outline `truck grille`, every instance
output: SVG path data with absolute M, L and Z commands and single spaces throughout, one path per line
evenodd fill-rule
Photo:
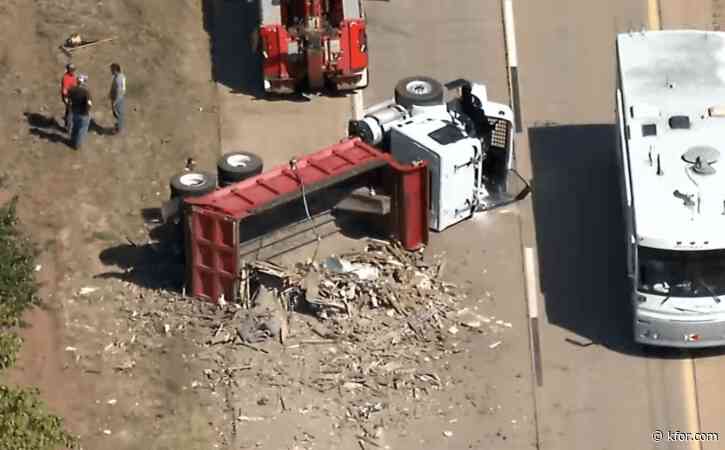
M 489 119 L 489 123 L 493 128 L 491 134 L 491 141 L 490 145 L 496 147 L 502 148 L 506 148 L 508 140 L 509 127 L 509 123 L 507 121 L 498 119 Z

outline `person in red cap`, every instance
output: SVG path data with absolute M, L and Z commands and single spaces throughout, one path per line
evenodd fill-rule
M 72 122 L 69 95 L 70 90 L 77 85 L 77 78 L 75 72 L 75 67 L 72 63 L 66 64 L 66 71 L 63 76 L 61 82 L 61 97 L 65 107 L 64 122 L 64 126 L 67 132 L 71 133 Z

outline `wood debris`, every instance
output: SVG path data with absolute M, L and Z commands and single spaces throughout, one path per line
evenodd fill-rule
M 105 339 L 98 351 L 109 345 L 103 361 L 121 375 L 133 373 L 135 365 L 149 364 L 155 354 L 166 352 L 171 343 L 183 341 L 194 352 L 183 357 L 200 365 L 190 389 L 199 394 L 225 392 L 219 399 L 232 398 L 235 391 L 244 399 L 251 391 L 275 400 L 257 403 L 259 397 L 250 399 L 244 410 L 232 416 L 240 423 L 267 420 L 275 412 L 259 410 L 269 403 L 286 415 L 325 411 L 343 427 L 382 430 L 380 423 L 403 423 L 412 415 L 410 405 L 421 401 L 434 392 L 447 389 L 454 381 L 443 368 L 448 357 L 461 351 L 467 336 L 502 333 L 511 325 L 499 319 L 483 316 L 461 305 L 466 299 L 463 291 L 439 278 L 446 266 L 442 259 L 404 251 L 399 245 L 371 240 L 363 251 L 346 253 L 318 262 L 310 262 L 289 268 L 265 262 L 242 264 L 239 305 L 228 300 L 223 306 L 203 302 L 169 291 L 145 289 L 127 283 L 128 296 L 113 303 L 124 313 L 126 331 Z M 363 447 L 376 448 L 379 436 L 365 431 L 356 438 Z M 316 404 L 303 403 L 300 392 L 318 400 Z M 231 410 L 240 406 L 220 404 L 220 410 Z M 86 294 L 90 297 L 103 295 L 101 291 Z M 500 334 L 482 345 L 501 339 Z
M 79 49 L 91 47 L 97 45 L 101 43 L 113 41 L 116 37 L 111 37 L 99 39 L 91 40 L 86 40 L 78 33 L 74 33 L 68 37 L 60 47 L 61 50 L 67 55 L 71 55 L 75 51 Z

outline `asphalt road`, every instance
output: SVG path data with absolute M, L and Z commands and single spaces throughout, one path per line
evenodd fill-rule
M 459 387 L 438 398 L 440 409 L 421 413 L 406 435 L 389 436 L 389 448 L 481 448 L 514 449 L 537 448 L 545 450 L 699 448 L 692 443 L 656 442 L 651 437 L 656 430 L 725 432 L 722 419 L 725 408 L 720 386 L 724 359 L 719 353 L 643 352 L 632 343 L 623 266 L 623 247 L 614 162 L 614 39 L 616 32 L 641 29 L 649 23 L 647 0 L 612 0 L 606 2 L 516 0 L 515 9 L 524 131 L 517 136 L 519 171 L 533 182 L 534 196 L 510 209 L 485 214 L 432 237 L 431 251 L 448 253 L 452 281 L 466 283 L 472 296 L 490 294 L 484 312 L 513 323 L 513 329 L 492 352 L 485 337 L 475 342 L 481 348 L 449 369 L 460 376 Z M 409 75 L 430 75 L 443 81 L 463 77 L 486 82 L 491 100 L 506 102 L 508 93 L 501 8 L 499 0 L 398 0 L 367 2 L 372 82 L 364 94 L 366 106 L 391 97 L 396 80 Z M 243 148 L 259 151 L 270 164 L 283 162 L 292 154 L 319 148 L 342 136 L 350 108 L 347 99 L 319 97 L 272 103 L 255 96 L 256 79 L 238 76 L 255 58 L 250 54 L 242 59 L 221 47 L 218 73 L 224 150 Z M 537 387 L 532 371 L 521 246 L 536 247 L 540 290 L 542 385 Z M 710 1 L 662 0 L 660 18 L 664 27 L 711 27 L 713 22 Z M 240 42 L 250 24 L 224 23 L 224 11 L 217 18 L 224 42 Z M 236 8 L 244 16 L 244 3 L 218 2 L 221 8 Z M 707 450 L 725 448 L 722 441 L 701 446 Z M 448 439 L 441 436 L 444 429 L 454 432 Z
M 527 328 L 518 214 L 515 208 L 484 214 L 439 233 L 433 233 L 428 251 L 434 254 L 445 252 L 448 261 L 446 276 L 453 282 L 465 285 L 471 297 L 485 299 L 478 312 L 511 322 L 513 327 L 502 336 L 486 336 L 473 342 L 478 348 L 464 359 L 454 361 L 449 370 L 459 379 L 458 386 L 436 400 L 453 415 L 425 414 L 410 425 L 410 434 L 389 440 L 390 449 L 434 448 L 439 449 L 518 449 L 535 448 L 536 440 L 533 388 Z M 509 100 L 501 8 L 497 1 L 459 0 L 452 2 L 437 0 L 396 0 L 389 2 L 366 2 L 371 74 L 370 86 L 363 92 L 366 106 L 391 98 L 397 80 L 412 75 L 427 75 L 444 82 L 463 77 L 485 83 L 491 100 L 505 103 Z M 453 431 L 451 438 L 441 438 L 442 430 Z M 500 345 L 493 350 L 488 347 L 500 340 Z
M 466 78 L 485 82 L 491 98 L 503 101 L 507 98 L 507 88 L 502 19 L 499 2 L 494 0 L 485 1 L 465 0 L 444 1 L 438 0 L 397 0 L 389 2 L 366 1 L 371 75 L 369 88 L 365 90 L 365 104 L 369 105 L 392 97 L 395 84 L 401 78 L 416 75 L 432 76 L 444 82 L 459 78 Z
M 519 142 L 519 161 L 526 176 L 533 176 L 534 197 L 531 205 L 521 204 L 525 245 L 533 245 L 536 237 L 542 296 L 538 305 L 544 316 L 541 331 L 544 385 L 536 391 L 539 445 L 543 449 L 576 449 L 723 448 L 722 441 L 700 445 L 695 442 L 654 441 L 654 431 L 724 432 L 720 384 L 723 358 L 717 353 L 697 354 L 676 351 L 644 352 L 632 344 L 626 282 L 623 276 L 624 246 L 614 162 L 614 33 L 642 29 L 650 22 L 647 1 L 582 2 L 561 0 L 544 2 L 518 1 L 515 7 L 524 131 Z M 689 2 L 666 0 L 660 6 L 660 17 L 663 28 L 708 28 L 712 21 L 708 2 Z
M 443 370 L 454 379 L 453 386 L 443 392 L 431 392 L 431 401 L 421 402 L 410 413 L 412 421 L 405 431 L 387 433 L 381 442 L 395 450 L 439 449 L 535 449 L 536 439 L 532 381 L 526 322 L 519 221 L 515 210 L 501 210 L 463 223 L 432 237 L 428 252 L 435 255 L 444 251 L 447 257 L 445 280 L 465 288 L 479 314 L 509 323 L 511 327 L 497 334 L 489 333 L 466 338 L 465 346 L 470 350 L 456 358 Z M 396 80 L 411 75 L 429 75 L 444 81 L 464 77 L 486 82 L 491 99 L 507 102 L 507 85 L 500 5 L 495 1 L 455 0 L 455 8 L 439 0 L 397 0 L 393 2 L 367 2 L 371 64 L 371 84 L 364 94 L 366 105 L 391 97 Z M 214 44 L 214 66 L 219 95 L 222 151 L 245 149 L 259 153 L 264 158 L 266 167 L 286 162 L 292 155 L 309 152 L 334 143 L 343 136 L 351 108 L 349 99 L 323 96 L 287 98 L 276 101 L 263 97 L 259 91 L 258 57 L 240 47 L 254 27 L 253 2 L 235 2 L 207 0 Z M 338 236 L 322 242 L 318 255 L 343 253 L 356 243 L 347 238 Z M 285 255 L 281 262 L 293 263 L 313 256 L 312 245 Z M 331 448 L 359 448 L 353 440 L 352 446 Z
M 253 1 L 204 0 L 206 26 L 211 29 L 214 79 L 217 83 L 220 114 L 221 152 L 245 150 L 259 154 L 264 159 L 265 169 L 287 163 L 292 156 L 306 154 L 333 144 L 345 136 L 349 114 L 349 102 L 346 98 L 320 95 L 275 96 L 265 96 L 262 89 L 260 56 L 252 50 L 250 38 L 257 25 L 258 4 Z
M 521 257 L 516 245 L 534 245 L 528 234 L 537 233 L 542 295 L 538 309 L 545 315 L 541 329 L 543 373 L 542 386 L 534 388 L 526 332 L 515 335 L 519 342 L 507 342 L 506 360 L 524 368 L 532 387 L 530 403 L 514 397 L 505 398 L 536 418 L 518 442 L 499 442 L 495 448 L 589 449 L 657 448 L 650 434 L 657 429 L 689 430 L 692 409 L 685 408 L 688 362 L 686 355 L 641 355 L 627 334 L 629 321 L 626 300 L 626 287 L 619 268 L 623 257 L 612 148 L 613 142 L 614 32 L 641 28 L 646 21 L 646 5 L 623 0 L 612 2 L 515 2 L 525 132 L 518 136 L 520 170 L 529 178 L 533 167 L 535 196 L 507 214 L 493 213 L 434 237 L 434 243 L 450 251 L 452 259 L 461 257 L 462 247 L 483 249 L 487 253 L 475 259 L 490 271 L 497 297 L 511 300 L 491 307 L 516 316 L 515 328 L 527 327 Z M 371 86 L 365 94 L 367 104 L 388 98 L 396 80 L 410 74 L 426 74 L 445 80 L 462 76 L 486 82 L 492 99 L 506 99 L 507 91 L 500 2 L 457 2 L 455 9 L 440 1 L 414 2 L 397 1 L 389 3 L 368 3 L 373 77 Z M 479 373 L 482 382 L 495 384 L 498 391 L 510 391 L 512 383 L 501 367 L 494 372 Z M 467 435 L 485 435 L 498 418 L 482 417 L 477 427 L 466 428 Z M 436 433 L 438 426 L 424 422 L 419 425 L 421 437 Z M 520 236 L 515 227 L 520 212 L 524 233 Z M 475 222 L 480 234 L 469 231 Z

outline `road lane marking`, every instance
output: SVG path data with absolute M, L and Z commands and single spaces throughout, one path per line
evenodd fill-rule
M 351 116 L 353 120 L 362 120 L 364 113 L 364 103 L 363 94 L 362 90 L 356 90 L 351 93 L 350 97 L 351 107 Z
M 513 4 L 513 0 L 503 0 L 504 29 L 508 62 L 510 67 L 516 67 L 518 66 L 514 19 Z
M 525 247 L 524 250 L 527 290 L 528 308 L 529 317 L 534 318 L 538 317 L 538 305 L 536 291 L 535 258 L 533 248 L 529 247 Z
M 539 424 L 539 412 L 537 386 L 541 387 L 543 383 L 541 376 L 536 376 L 537 366 L 535 353 L 540 355 L 539 348 L 534 346 L 539 344 L 539 339 L 537 338 L 535 342 L 533 336 L 535 332 L 538 336 L 538 324 L 536 324 L 536 328 L 528 327 L 529 337 L 530 351 L 532 355 L 532 377 L 531 382 L 533 409 L 533 416 L 535 435 L 535 448 L 540 449 L 541 444 Z M 518 237 L 523 256 L 522 267 L 523 275 L 525 278 L 527 269 L 526 264 L 527 253 L 533 256 L 533 250 L 526 250 L 524 238 L 523 218 L 518 205 L 514 210 L 517 211 Z M 530 284 L 525 281 L 525 287 Z
M 661 30 L 660 7 L 659 0 L 648 0 L 648 27 L 650 31 Z
M 504 28 L 507 62 L 509 70 L 509 80 L 511 101 L 514 114 L 515 128 L 516 132 L 522 132 L 522 124 L 520 102 L 519 77 L 518 70 L 518 62 L 514 19 L 513 4 L 513 0 L 503 0 L 502 8 L 503 12 Z
M 536 263 L 535 258 L 534 249 L 530 247 L 524 247 L 524 266 L 526 281 L 526 291 L 531 339 L 532 361 L 537 384 L 539 387 L 543 386 L 543 374 L 538 316 L 538 293 L 536 278 L 535 265 Z
M 688 358 L 682 360 L 681 372 L 683 383 L 682 382 L 683 395 L 682 397 L 684 402 L 683 406 L 686 416 L 686 431 L 694 433 L 700 431 L 699 409 L 698 405 L 695 370 L 695 362 L 693 358 L 688 356 Z M 689 450 L 702 450 L 702 441 L 693 439 L 687 441 L 686 448 Z

